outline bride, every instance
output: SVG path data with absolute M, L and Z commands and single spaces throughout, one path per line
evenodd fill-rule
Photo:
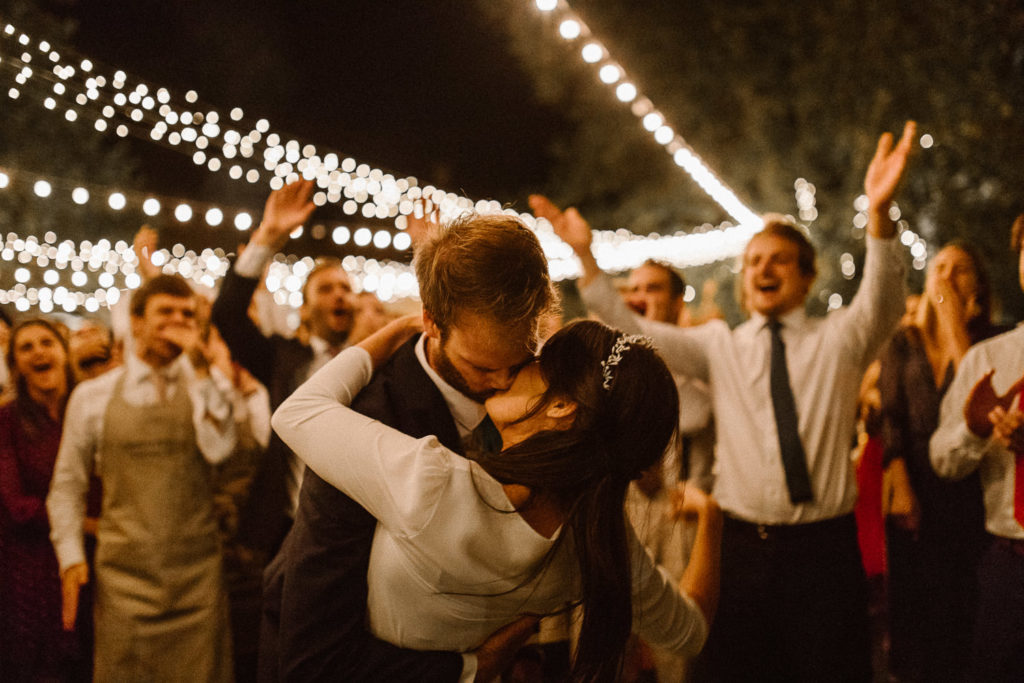
M 272 424 L 284 441 L 316 474 L 364 506 L 378 521 L 369 568 L 368 620 L 374 635 L 400 646 L 426 650 L 471 651 L 493 632 L 524 614 L 551 614 L 572 600 L 582 606 L 582 622 L 573 668 L 573 680 L 614 681 L 631 630 L 650 644 L 693 657 L 703 645 L 717 602 L 721 512 L 713 499 L 689 487 L 677 495 L 676 514 L 696 518 L 698 530 L 690 563 L 678 587 L 647 556 L 624 517 L 623 503 L 628 483 L 662 457 L 678 424 L 678 399 L 671 375 L 646 338 L 624 334 L 595 321 L 573 322 L 549 338 L 537 359 L 523 368 L 510 388 L 487 399 L 485 406 L 502 439 L 502 451 L 470 461 L 443 447 L 434 436 L 416 440 L 346 407 L 393 352 L 420 327 L 417 315 L 399 319 L 338 356 L 300 387 L 275 413 Z

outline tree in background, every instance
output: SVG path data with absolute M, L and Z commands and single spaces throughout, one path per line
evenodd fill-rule
M 689 143 L 738 195 L 756 210 L 797 214 L 793 183 L 800 177 L 814 184 L 817 217 L 807 222 L 820 255 L 819 306 L 835 291 L 848 300 L 856 288 L 856 274 L 841 272 L 840 255 L 863 256 L 863 231 L 851 225 L 863 174 L 881 130 L 899 131 L 905 118 L 914 118 L 935 143 L 919 153 L 900 203 L 910 227 L 935 247 L 954 237 L 966 237 L 979 247 L 991 265 L 997 291 L 1014 292 L 1015 266 L 1006 256 L 1006 240 L 1011 219 L 1024 208 L 1024 129 L 1024 8 L 1012 0 L 949 3 L 939 0 L 895 4 L 873 0 L 823 0 L 817 3 L 624 2 L 613 0 L 573 0 L 572 6 Z M 556 162 L 543 190 L 562 205 L 576 204 L 597 226 L 666 233 L 728 218 L 673 163 L 577 54 L 583 42 L 558 39 L 555 20 L 522 0 L 485 0 L 477 6 L 507 29 L 507 44 L 533 76 L 538 99 L 562 110 L 575 126 L 574 132 L 557 141 L 551 152 Z M 703 269 L 718 279 L 729 278 L 732 264 Z M 1011 317 L 1021 317 L 1020 301 L 1003 301 Z
M 0 191 L 0 227 L 4 234 L 13 231 L 21 236 L 34 235 L 42 238 L 47 231 L 53 231 L 59 239 L 95 240 L 101 237 L 130 239 L 139 224 L 137 216 L 126 216 L 106 208 L 105 201 L 92 201 L 85 207 L 75 205 L 68 198 L 68 189 L 62 188 L 60 198 L 41 199 L 34 194 L 31 182 L 23 182 L 25 178 L 39 175 L 104 186 L 131 187 L 137 166 L 127 147 L 111 133 L 98 133 L 88 120 L 66 121 L 61 107 L 49 111 L 41 105 L 45 80 L 35 75 L 24 87 L 18 99 L 9 98 L 6 86 L 0 94 L 0 166 L 8 169 L 12 184 Z M 49 15 L 34 0 L 0 0 L 0 18 L 33 37 L 44 36 L 70 44 L 75 28 L 74 22 Z M 11 61 L 20 59 L 20 51 L 14 50 L 12 41 L 3 41 L 0 69 L 12 69 Z M 48 64 L 33 44 L 31 66 L 39 69 Z

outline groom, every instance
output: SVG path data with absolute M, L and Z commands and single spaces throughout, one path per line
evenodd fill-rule
M 405 344 L 357 397 L 352 408 L 415 437 L 435 435 L 442 444 L 463 455 L 481 445 L 488 422 L 482 403 L 489 395 L 509 387 L 520 367 L 533 358 L 541 315 L 554 309 L 556 300 L 542 249 L 535 235 L 514 217 L 468 215 L 454 222 L 418 248 L 415 265 L 423 306 L 424 334 Z M 498 674 L 497 663 L 509 643 L 522 639 L 525 622 L 518 631 L 497 635 L 475 653 L 420 652 L 394 647 L 369 635 L 366 622 L 367 570 L 376 520 L 352 500 L 307 469 L 304 478 L 294 524 L 277 557 L 266 572 L 263 623 L 261 627 L 260 680 L 466 681 Z M 270 227 L 287 235 L 297 226 L 284 222 Z

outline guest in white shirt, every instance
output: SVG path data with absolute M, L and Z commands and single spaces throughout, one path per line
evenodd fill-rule
M 939 426 L 929 442 L 931 463 L 939 476 L 959 480 L 979 470 L 985 509 L 985 527 L 992 539 L 979 564 L 977 612 L 969 676 L 974 681 L 1019 681 L 1024 675 L 1024 406 L 1021 401 L 1024 384 L 1024 325 L 980 343 L 968 349 L 941 404 Z M 1024 213 L 1014 223 L 1010 245 L 1018 253 L 1020 284 L 1024 289 Z
M 359 502 L 378 519 L 369 566 L 369 625 L 375 635 L 398 645 L 426 650 L 469 650 L 523 613 L 548 613 L 562 608 L 567 599 L 581 601 L 583 614 L 573 680 L 614 680 L 632 626 L 649 642 L 692 656 L 701 647 L 717 601 L 719 512 L 712 498 L 688 488 L 677 509 L 698 516 L 697 540 L 691 564 L 677 588 L 665 572 L 659 571 L 640 546 L 625 519 L 623 505 L 627 484 L 660 458 L 677 426 L 678 404 L 674 380 L 646 338 L 621 333 L 592 320 L 569 324 L 545 343 L 537 361 L 522 367 L 510 388 L 485 399 L 486 410 L 502 438 L 501 453 L 480 453 L 476 462 L 460 457 L 432 436 L 416 440 L 346 407 L 372 377 L 373 373 L 416 329 L 416 316 L 394 322 L 329 363 L 282 404 L 272 419 L 275 430 L 312 471 Z
M 148 282 L 133 295 L 131 313 L 134 350 L 123 366 L 79 385 L 69 399 L 60 449 L 47 503 L 63 583 L 65 628 L 74 628 L 78 591 L 89 579 L 82 534 L 89 475 L 96 470 L 103 483 L 102 511 L 97 534 L 95 621 L 95 680 L 181 680 L 230 681 L 233 675 L 228 611 L 210 480 L 211 468 L 229 456 L 237 444 L 230 381 L 210 366 L 202 351 L 194 294 L 183 278 L 161 274 Z
M 882 136 L 864 181 L 870 205 L 866 257 L 861 287 L 849 306 L 819 319 L 807 318 L 803 307 L 816 273 L 814 249 L 801 230 L 781 216 L 767 216 L 764 229 L 750 240 L 743 255 L 742 296 L 752 318 L 732 331 L 721 320 L 686 329 L 660 324 L 631 315 L 599 268 L 591 251 L 591 229 L 575 209 L 547 214 L 559 236 L 573 247 L 583 264 L 582 295 L 589 309 L 611 324 L 652 335 L 673 371 L 708 381 L 712 393 L 716 433 L 717 476 L 713 491 L 726 514 L 722 554 L 722 602 L 697 672 L 698 679 L 729 681 L 766 680 L 802 681 L 871 679 L 864 579 L 852 511 L 856 497 L 855 476 L 849 456 L 860 378 L 896 325 L 903 309 L 904 287 L 901 255 L 889 209 L 909 156 L 916 125 L 909 121 L 897 146 L 889 133 Z

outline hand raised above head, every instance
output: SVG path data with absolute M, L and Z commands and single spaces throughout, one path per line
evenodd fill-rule
M 529 196 L 529 205 L 537 217 L 544 218 L 550 222 L 557 236 L 571 246 L 578 255 L 589 254 L 592 241 L 592 234 L 590 225 L 573 206 L 562 211 L 544 195 L 534 194 Z
M 139 263 L 139 273 L 145 282 L 160 274 L 160 269 L 151 261 L 158 247 L 158 232 L 148 225 L 142 225 L 133 238 L 133 248 Z
M 440 208 L 429 199 L 421 197 L 414 202 L 414 211 L 406 216 L 407 225 L 406 232 L 410 237 L 413 246 L 417 247 L 438 233 L 440 229 Z
M 880 211 L 887 211 L 890 203 L 894 197 L 903 178 L 912 149 L 917 127 L 915 121 L 907 121 L 899 141 L 894 147 L 892 134 L 887 132 L 880 137 L 875 154 L 865 175 L 865 191 L 872 209 Z
M 311 180 L 300 179 L 271 192 L 266 202 L 262 221 L 249 242 L 277 249 L 282 248 L 286 242 L 290 233 L 305 222 L 316 208 L 315 204 L 309 199 L 316 184 Z

